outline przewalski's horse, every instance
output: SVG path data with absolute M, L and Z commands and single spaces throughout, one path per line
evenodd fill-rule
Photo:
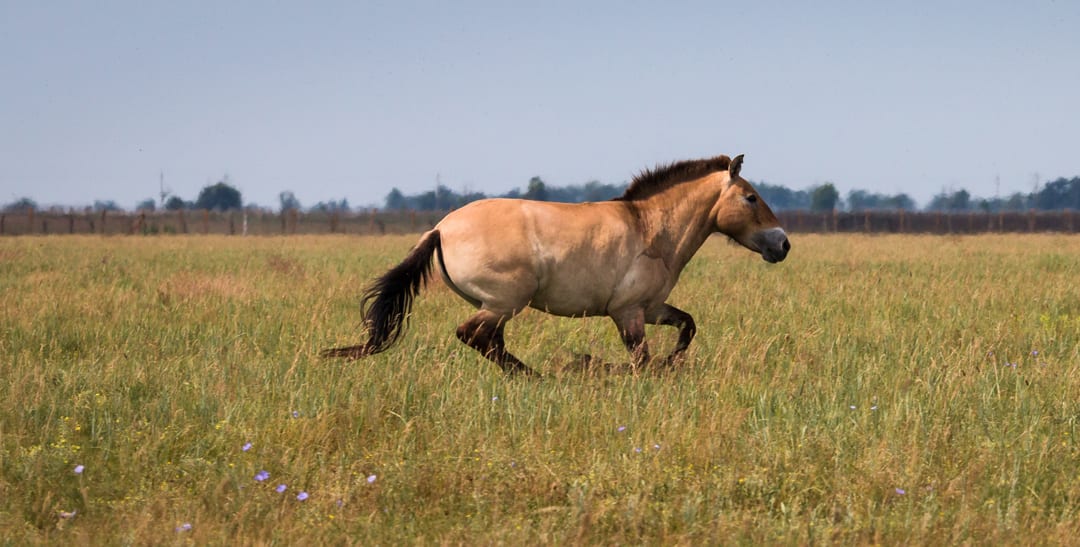
M 649 352 L 644 337 L 646 324 L 670 325 L 679 329 L 677 345 L 664 362 L 669 364 L 687 349 L 697 330 L 691 315 L 665 302 L 686 264 L 712 233 L 720 232 L 774 264 L 785 259 L 790 248 L 789 240 L 769 207 L 740 173 L 743 155 L 681 162 L 645 171 L 635 178 L 622 196 L 611 201 L 571 204 L 511 199 L 489 199 L 473 202 L 447 215 L 435 228 L 425 233 L 403 261 L 378 279 L 365 291 L 361 306 L 369 339 L 362 345 L 324 350 L 323 357 L 359 358 L 384 351 L 400 337 L 410 312 L 413 299 L 430 277 L 437 254 L 438 269 L 446 285 L 479 310 L 457 328 L 457 337 L 509 373 L 536 373 L 506 349 L 503 335 L 506 322 L 528 306 L 560 317 L 611 316 L 636 365 L 648 362 Z

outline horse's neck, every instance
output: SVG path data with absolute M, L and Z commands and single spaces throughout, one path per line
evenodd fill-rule
M 651 197 L 640 204 L 639 209 L 644 222 L 642 224 L 643 236 L 651 251 L 662 256 L 677 275 L 715 230 L 715 220 L 712 213 L 713 206 L 719 198 L 720 189 L 714 185 L 687 183 L 683 188 L 674 188 Z

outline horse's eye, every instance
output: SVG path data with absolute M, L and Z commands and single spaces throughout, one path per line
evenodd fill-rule
M 749 203 L 753 204 L 757 202 L 758 200 L 757 196 L 752 194 L 746 197 L 746 199 Z

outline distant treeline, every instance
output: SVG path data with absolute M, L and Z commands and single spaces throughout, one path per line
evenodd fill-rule
M 518 189 L 496 196 L 490 196 L 478 192 L 458 193 L 444 186 L 419 194 L 407 195 L 395 188 L 385 197 L 385 209 L 392 210 L 438 211 L 457 208 L 469 202 L 490 197 L 509 197 L 564 202 L 599 201 L 621 196 L 627 184 L 605 184 L 595 181 L 584 184 L 561 187 L 549 187 L 538 177 L 533 177 L 524 193 Z M 793 190 L 784 186 L 755 181 L 754 186 L 774 211 L 798 210 L 823 212 L 833 210 L 852 212 L 894 210 L 919 211 L 916 201 L 905 193 L 891 195 L 853 189 L 843 199 L 832 183 L 826 183 L 803 190 Z M 975 197 L 965 190 L 944 191 L 933 197 L 923 210 L 930 212 L 1015 212 L 1031 210 L 1080 210 L 1080 176 L 1069 179 L 1061 178 L 1047 183 L 1032 193 L 1015 193 L 1005 197 L 983 198 Z
M 503 194 L 490 196 L 480 192 L 456 191 L 444 185 L 437 185 L 436 189 L 409 195 L 394 187 L 385 197 L 382 210 L 432 212 L 453 210 L 470 202 L 491 197 L 507 197 L 559 202 L 603 201 L 619 196 L 625 191 L 626 183 L 610 184 L 593 181 L 578 185 L 550 186 L 539 177 L 532 177 L 524 191 L 517 188 Z M 802 190 L 793 190 L 784 186 L 760 181 L 752 183 L 774 211 L 796 210 L 822 212 L 835 211 L 849 212 L 894 210 L 915 211 L 920 210 L 914 199 L 904 193 L 889 195 L 854 189 L 843 198 L 832 183 L 828 182 Z M 932 198 L 922 211 L 973 212 L 993 213 L 998 212 L 1080 210 L 1080 176 L 1069 179 L 1061 178 L 1047 182 L 1030 193 L 1014 193 L 1005 197 L 982 198 L 973 196 L 966 190 L 943 191 Z M 160 205 L 151 198 L 138 202 L 132 211 L 141 212 L 195 210 L 281 212 L 293 210 L 315 213 L 346 213 L 363 211 L 370 208 L 351 208 L 347 199 L 322 201 L 305 208 L 291 190 L 280 192 L 277 207 L 264 207 L 254 204 L 242 205 L 241 193 L 224 177 L 221 181 L 203 188 L 195 200 L 189 201 L 176 196 L 163 196 Z M 0 207 L 1 212 L 22 212 L 41 209 L 31 198 L 22 198 Z M 90 207 L 82 208 L 81 212 L 123 212 L 123 208 L 111 200 L 98 200 Z M 52 208 L 52 212 L 64 212 L 65 208 Z
M 504 194 L 492 196 L 477 192 L 459 193 L 443 185 L 438 185 L 437 189 L 414 195 L 406 195 L 394 187 L 385 199 L 385 209 L 390 210 L 399 210 L 435 211 L 458 208 L 470 202 L 491 197 L 519 198 L 546 201 L 571 203 L 608 200 L 623 194 L 627 184 L 606 184 L 594 181 L 583 184 L 558 187 L 549 187 L 540 177 L 533 177 L 524 192 L 516 188 Z

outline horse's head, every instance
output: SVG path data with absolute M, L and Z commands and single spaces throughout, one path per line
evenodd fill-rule
M 739 155 L 731 160 L 728 172 L 730 177 L 712 211 L 716 224 L 716 229 L 752 251 L 760 253 L 766 262 L 775 263 L 784 260 L 791 248 L 785 231 L 781 228 L 775 215 L 753 187 L 739 175 L 744 156 Z

